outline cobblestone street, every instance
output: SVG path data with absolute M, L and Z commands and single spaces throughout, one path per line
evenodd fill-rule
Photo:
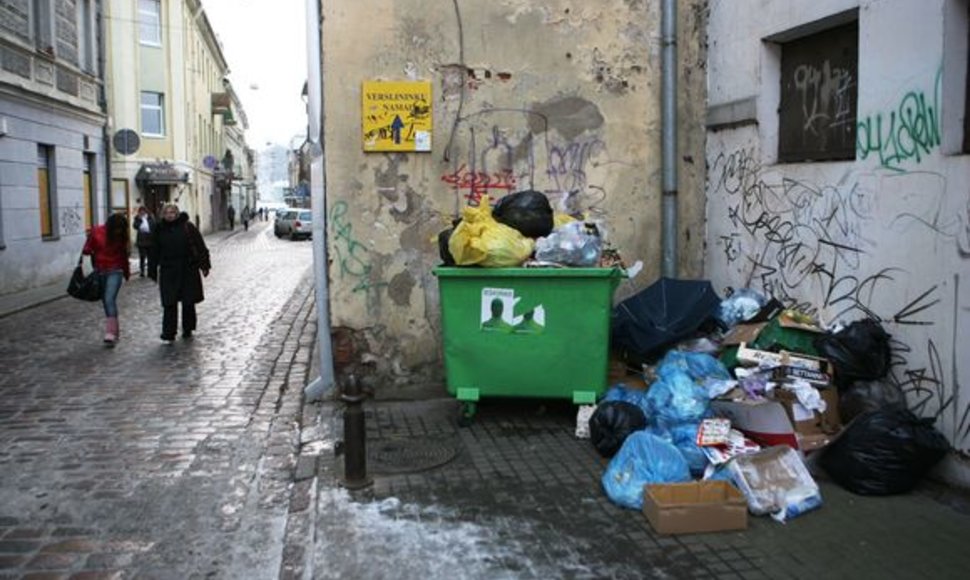
M 278 572 L 299 428 L 301 392 L 306 381 L 316 324 L 312 316 L 312 244 L 274 239 L 271 222 L 208 237 L 214 270 L 205 281 L 206 300 L 199 306 L 199 327 L 193 340 L 166 346 L 159 341 L 161 317 L 157 286 L 136 274 L 122 289 L 119 300 L 122 340 L 114 350 L 102 346 L 103 314 L 100 306 L 65 298 L 0 319 L 0 548 L 0 578 L 274 578 Z

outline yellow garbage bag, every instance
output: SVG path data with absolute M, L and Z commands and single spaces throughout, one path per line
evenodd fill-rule
M 568 214 L 556 212 L 554 215 L 554 225 L 553 229 L 557 229 L 568 223 L 572 222 L 577 220 Z
M 512 228 L 496 221 L 492 216 L 490 202 L 488 196 L 482 196 L 479 207 L 466 207 L 463 211 L 462 220 L 449 238 L 449 250 L 457 265 L 478 265 L 486 267 L 518 267 L 532 255 L 534 248 L 534 241 Z

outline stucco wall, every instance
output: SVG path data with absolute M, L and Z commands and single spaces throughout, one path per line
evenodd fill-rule
M 439 261 L 433 238 L 477 193 L 454 183 L 468 171 L 504 176 L 497 182 L 545 192 L 554 204 L 585 212 L 607 224 L 612 241 L 627 261 L 643 260 L 647 268 L 636 281 L 621 288 L 620 295 L 631 293 L 660 276 L 660 4 L 643 0 L 448 2 L 362 0 L 354 3 L 323 2 L 325 136 L 333 324 L 344 329 L 340 344 L 352 345 L 353 357 L 371 365 L 379 394 L 390 395 L 442 386 L 437 282 L 430 272 Z M 699 275 L 702 261 L 704 65 L 704 1 L 680 2 L 679 56 L 686 69 L 681 73 L 680 264 L 683 276 Z M 431 80 L 433 88 L 433 150 L 429 153 L 363 154 L 361 134 L 361 83 L 366 80 L 413 80 Z M 494 198 L 510 192 L 497 187 L 489 191 Z
M 719 287 L 753 287 L 817 312 L 827 321 L 877 316 L 894 339 L 893 380 L 902 386 L 912 407 L 923 416 L 938 418 L 937 425 L 961 453 L 970 450 L 970 397 L 961 391 L 960 379 L 970 376 L 970 361 L 963 355 L 970 333 L 970 189 L 970 156 L 944 153 L 958 148 L 962 137 L 963 93 L 966 70 L 966 0 L 913 2 L 906 0 L 793 2 L 789 1 L 711 1 L 709 86 L 711 112 L 725 113 L 728 103 L 735 103 L 732 122 L 708 134 L 707 276 Z M 775 50 L 763 39 L 858 6 L 859 36 L 857 135 L 856 159 L 842 162 L 776 164 L 777 100 L 780 85 Z M 957 29 L 944 33 L 944 22 Z

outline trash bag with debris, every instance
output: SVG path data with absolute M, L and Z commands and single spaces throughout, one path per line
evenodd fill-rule
M 689 466 L 680 451 L 670 443 L 646 431 L 638 431 L 628 437 L 619 451 L 609 463 L 601 479 L 604 490 L 611 501 L 620 506 L 638 510 L 643 509 L 643 492 L 645 484 L 675 483 L 691 481 Z
M 710 462 L 704 452 L 697 444 L 697 434 L 699 423 L 686 423 L 670 428 L 669 433 L 671 441 L 684 457 L 688 464 L 692 476 L 697 477 L 702 476 Z
M 456 264 L 460 266 L 477 265 L 488 267 L 518 267 L 529 258 L 534 248 L 534 242 L 513 228 L 497 222 L 492 216 L 489 199 L 487 195 L 482 197 L 479 207 L 466 207 L 463 211 L 462 221 L 455 228 L 449 239 L 448 248 Z
M 599 231 L 594 223 L 576 221 L 568 223 L 536 241 L 536 260 L 544 262 L 552 262 L 569 266 L 580 267 L 594 267 L 599 264 L 603 242 Z
M 835 367 L 835 381 L 840 388 L 844 388 L 859 380 L 874 380 L 882 378 L 888 373 L 890 366 L 890 336 L 876 320 L 865 319 L 852 323 L 837 333 L 820 336 L 814 342 L 820 356 L 829 360 Z
M 598 405 L 589 420 L 590 438 L 597 451 L 602 457 L 609 458 L 615 455 L 629 435 L 647 427 L 647 420 L 642 410 L 637 406 L 628 402 L 620 401 L 608 401 Z
M 600 402 L 617 401 L 623 401 L 635 405 L 641 409 L 649 421 L 649 408 L 645 401 L 646 390 L 630 388 L 622 383 L 618 383 L 607 390 Z
M 820 490 L 798 453 L 787 446 L 779 445 L 756 452 L 738 456 L 728 464 L 735 482 L 748 500 L 749 511 L 756 515 L 770 514 L 775 520 L 782 521 L 822 506 L 822 500 Z
M 872 381 L 858 381 L 853 383 L 847 388 L 841 391 L 839 398 L 839 412 L 843 424 L 847 424 L 856 417 L 867 412 L 889 407 L 906 408 L 905 396 L 899 386 L 885 379 Z
M 649 410 L 648 416 L 653 423 L 662 428 L 669 428 L 686 423 L 698 423 L 708 411 L 710 403 L 706 389 L 698 384 L 683 370 L 674 369 L 659 377 L 647 392 L 645 399 L 646 404 Z
M 908 492 L 945 456 L 950 447 L 945 437 L 933 427 L 933 418 L 922 419 L 905 409 L 889 407 L 861 415 L 847 427 L 844 433 L 824 450 L 819 463 L 838 484 L 852 492 L 862 495 L 888 495 Z
M 717 311 L 716 318 L 726 328 L 730 328 L 740 323 L 753 319 L 768 302 L 767 298 L 757 291 L 746 288 L 736 289 L 729 297 L 722 300 Z
M 709 354 L 671 350 L 660 362 L 657 373 L 662 377 L 671 371 L 678 370 L 684 372 L 694 380 L 698 382 L 702 382 L 708 379 L 714 379 L 729 380 L 731 376 L 724 364 Z
M 537 238 L 547 236 L 553 231 L 554 219 L 553 210 L 546 196 L 542 192 L 527 190 L 510 194 L 500 199 L 493 208 L 493 216 L 497 221 L 515 229 L 528 238 Z

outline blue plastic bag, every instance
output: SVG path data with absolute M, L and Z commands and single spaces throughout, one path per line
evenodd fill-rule
M 663 428 L 667 428 L 686 423 L 698 423 L 709 410 L 709 399 L 706 389 L 694 382 L 688 374 L 681 370 L 674 369 L 667 372 L 656 381 L 647 392 L 645 399 L 646 404 L 649 410 L 646 417 L 654 424 Z
M 732 378 L 726 367 L 719 360 L 708 354 L 702 353 L 671 350 L 665 356 L 659 364 L 657 372 L 658 376 L 663 376 L 677 370 L 684 372 L 700 384 L 709 379 L 720 379 L 724 380 Z
M 622 383 L 618 383 L 607 390 L 600 402 L 607 402 L 611 401 L 626 402 L 638 406 L 643 412 L 648 422 L 650 422 L 650 410 L 645 400 L 646 391 L 641 389 L 636 389 L 630 388 Z
M 699 423 L 687 423 L 666 428 L 658 426 L 649 427 L 646 431 L 674 445 L 683 456 L 688 465 L 692 477 L 701 477 L 709 464 L 708 458 L 696 443 L 696 439 Z
M 696 442 L 697 432 L 699 425 L 698 423 L 689 423 L 672 427 L 670 430 L 672 437 L 672 441 L 676 448 L 681 452 L 688 464 L 691 474 L 695 477 L 700 477 L 704 472 L 709 462 L 706 456 Z
M 601 480 L 605 492 L 613 503 L 630 509 L 643 510 L 643 485 L 650 484 L 687 482 L 691 479 L 688 465 L 682 454 L 670 443 L 646 431 L 639 431 L 630 435 L 608 465 Z

